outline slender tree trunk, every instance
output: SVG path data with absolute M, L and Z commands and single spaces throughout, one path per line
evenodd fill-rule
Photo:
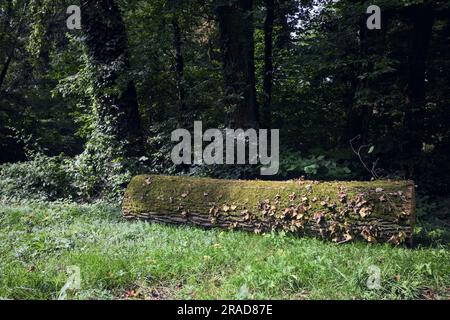
M 273 34 L 274 12 L 274 0 L 266 0 L 266 17 L 264 25 L 264 33 L 265 45 L 264 60 L 265 64 L 264 69 L 264 77 L 263 84 L 264 98 L 263 102 L 262 115 L 263 123 L 265 127 L 270 128 L 271 126 L 271 107 L 273 79 Z
M 359 143 L 363 144 L 367 144 L 373 114 L 373 110 L 377 107 L 373 99 L 374 95 L 369 92 L 375 92 L 379 89 L 377 86 L 377 81 L 371 80 L 369 76 L 361 77 L 374 72 L 375 62 L 372 57 L 384 57 L 386 50 L 386 35 L 390 18 L 390 14 L 386 13 L 382 15 L 382 30 L 368 30 L 366 24 L 366 17 L 361 18 L 359 29 L 359 59 L 362 61 L 357 68 L 354 78 L 350 80 L 350 93 L 347 97 L 346 102 L 350 107 L 344 136 L 345 138 L 342 144 L 348 146 L 349 141 L 357 136 L 361 137 Z
M 12 0 L 6 0 L 6 4 L 7 2 L 5 13 L 3 17 L 1 18 L 4 18 L 3 23 L 2 29 L 0 35 L 0 45 L 1 45 L 6 35 L 8 34 L 9 30 L 9 25 L 11 20 L 12 12 Z
M 364 144 L 366 143 L 371 107 L 366 103 L 361 103 L 359 100 L 362 93 L 363 95 L 369 85 L 367 77 L 360 77 L 372 71 L 373 64 L 367 61 L 369 52 L 369 45 L 373 45 L 373 43 L 369 43 L 369 33 L 374 31 L 367 30 L 365 19 L 361 20 L 359 30 L 359 59 L 365 62 L 358 64 L 358 79 L 353 81 L 352 82 L 351 87 L 353 90 L 353 96 L 350 103 L 350 107 L 347 118 L 345 138 L 344 142 L 347 146 L 351 139 L 359 137 L 359 143 Z
M 84 42 L 88 50 L 89 57 L 92 65 L 94 93 L 94 97 L 96 101 L 96 110 L 98 117 L 99 130 L 106 134 L 111 135 L 118 141 L 124 143 L 126 156 L 137 156 L 142 154 L 143 148 L 141 126 L 136 90 L 133 81 L 126 78 L 129 67 L 128 41 L 124 24 L 117 4 L 112 0 L 82 0 L 82 15 L 84 38 Z
M 276 44 L 277 47 L 281 49 L 288 48 L 291 43 L 291 29 L 289 25 L 288 16 L 289 15 L 288 2 L 291 0 L 276 0 L 276 9 L 277 23 L 281 28 Z
M 431 5 L 427 4 L 423 4 L 412 7 L 410 15 L 413 25 L 413 29 L 411 33 L 410 52 L 408 59 L 409 70 L 407 91 L 406 98 L 405 123 L 404 123 L 406 138 L 405 151 L 410 159 L 414 158 L 421 152 L 422 144 L 421 138 L 424 127 L 426 95 L 426 69 L 427 57 L 432 35 L 434 20 L 433 11 Z
M 227 112 L 226 126 L 240 128 L 258 127 L 258 109 L 256 95 L 254 53 L 254 43 L 253 6 L 253 0 L 235 0 L 218 6 L 217 11 L 219 23 L 225 86 L 225 105 Z
M 1 92 L 3 84 L 7 74 L 10 64 L 12 60 L 12 54 L 8 56 L 4 64 L 3 65 L 2 71 L 0 74 L 0 92 Z
M 186 109 L 185 101 L 184 80 L 184 61 L 182 51 L 182 47 L 181 32 L 178 19 L 174 14 L 172 21 L 173 30 L 174 34 L 173 43 L 175 50 L 175 61 L 176 81 L 178 97 L 178 111 L 181 115 Z
M 7 3 L 4 18 L 2 29 L 0 35 L 0 45 L 3 45 L 3 41 L 6 36 L 10 31 L 10 24 L 12 17 L 12 0 L 7 0 L 6 3 Z M 7 53 L 5 61 L 3 64 L 3 66 L 2 70 L 0 74 L 0 92 L 12 60 L 12 52 L 8 53 L 10 54 Z M 0 59 L 4 59 L 3 55 L 4 54 L 0 55 Z

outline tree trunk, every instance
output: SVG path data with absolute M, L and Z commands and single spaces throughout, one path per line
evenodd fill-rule
M 423 132 L 425 116 L 426 90 L 426 65 L 428 52 L 431 40 L 434 21 L 433 11 L 430 4 L 423 4 L 412 7 L 410 13 L 410 19 L 412 20 L 413 28 L 411 33 L 410 52 L 408 59 L 409 70 L 407 94 L 406 99 L 405 122 L 406 143 L 404 149 L 409 159 L 413 159 L 420 154 L 422 147 L 421 137 Z
M 291 28 L 289 25 L 288 17 L 289 13 L 289 0 L 277 0 L 276 3 L 277 23 L 280 27 L 280 32 L 276 44 L 277 48 L 284 49 L 289 48 L 291 44 Z
M 174 36 L 173 42 L 175 50 L 175 60 L 176 82 L 178 94 L 178 111 L 180 116 L 186 109 L 185 102 L 184 79 L 184 61 L 182 52 L 182 48 L 181 31 L 179 25 L 178 18 L 174 14 L 172 21 Z
M 133 81 L 127 78 L 127 73 L 129 69 L 128 42 L 125 27 L 117 4 L 112 0 L 82 0 L 82 18 L 84 37 L 84 42 L 87 48 L 92 68 L 94 93 L 99 130 L 104 133 L 112 136 L 119 141 L 124 143 L 126 156 L 138 156 L 142 154 L 143 148 L 141 126 L 136 91 Z
M 10 22 L 12 18 L 13 7 L 12 4 L 12 0 L 6 0 L 6 8 L 2 17 L 4 19 L 2 29 L 0 35 L 0 45 L 2 45 L 2 43 L 5 37 L 8 33 L 10 28 L 9 29 Z
M 411 243 L 415 216 L 414 183 L 409 181 L 337 182 L 297 181 L 266 181 L 220 180 L 205 178 L 157 176 L 136 176 L 131 182 L 126 191 L 123 204 L 123 213 L 126 218 L 131 219 L 135 218 L 174 224 L 192 224 L 207 228 L 216 227 L 253 231 L 257 233 L 282 230 L 300 235 L 311 235 L 341 243 L 360 238 L 370 242 Z
M 375 57 L 381 57 L 385 55 L 386 44 L 385 44 L 388 21 L 387 19 L 388 15 L 384 13 L 381 30 L 369 30 L 366 25 L 366 15 L 362 18 L 359 24 L 359 60 L 361 61 L 356 69 L 357 75 L 355 78 L 350 80 L 350 94 L 346 100 L 350 106 L 347 119 L 344 137 L 344 141 L 341 141 L 343 145 L 348 145 L 349 141 L 359 135 L 359 143 L 364 144 L 368 143 L 368 136 L 374 108 L 375 108 L 375 100 L 377 88 L 377 81 L 368 76 L 374 72 L 375 64 Z
M 3 66 L 2 70 L 0 74 L 0 91 L 1 93 L 3 83 L 6 78 L 7 73 L 12 60 L 12 54 L 10 54 L 7 58 Z
M 235 0 L 218 6 L 217 11 L 219 23 L 225 87 L 225 96 L 224 100 L 227 113 L 226 125 L 232 128 L 249 128 L 258 126 L 258 109 L 256 95 L 255 64 L 254 63 L 254 31 L 252 7 L 253 5 L 253 0 Z
M 6 0 L 6 7 L 3 18 L 4 18 L 2 29 L 0 35 L 0 46 L 2 46 L 5 38 L 11 31 L 10 25 L 12 18 L 13 11 L 12 0 Z M 3 84 L 5 80 L 13 57 L 14 49 L 9 49 L 9 53 L 6 49 L 6 55 L 2 70 L 0 74 L 0 93 Z M 4 59 L 4 55 L 0 55 L 0 59 Z
M 262 112 L 263 125 L 267 128 L 271 128 L 271 110 L 273 71 L 273 34 L 274 12 L 274 0 L 266 0 L 266 17 L 264 25 L 264 39 L 265 43 L 264 62 L 265 62 L 264 69 L 263 91 L 264 96 Z

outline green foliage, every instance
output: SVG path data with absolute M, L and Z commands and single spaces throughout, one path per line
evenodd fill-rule
M 94 131 L 83 153 L 75 158 L 72 165 L 68 170 L 72 178 L 72 183 L 77 190 L 80 197 L 86 199 L 96 198 L 100 197 L 111 200 L 120 201 L 124 189 L 135 173 L 144 170 L 143 166 L 139 166 L 139 160 L 124 157 L 123 146 L 117 142 L 115 138 Z
M 301 152 L 291 151 L 289 152 L 282 152 L 280 155 L 280 165 L 278 174 L 268 178 L 273 180 L 280 179 L 288 179 L 304 177 L 308 179 L 325 180 L 349 180 L 355 177 L 355 175 L 350 168 L 348 161 L 338 161 L 328 158 L 323 155 L 314 155 L 304 156 Z M 230 179 L 244 179 L 261 178 L 260 174 L 260 165 L 213 165 L 209 166 L 204 165 L 191 168 L 190 173 L 197 176 Z
M 198 166 L 195 166 L 191 168 L 189 173 L 194 176 L 205 177 L 209 177 L 223 179 L 251 179 L 259 177 L 260 169 L 260 165 L 202 165 Z
M 283 178 L 299 177 L 303 176 L 309 179 L 334 180 L 347 180 L 352 178 L 352 172 L 348 165 L 344 165 L 338 164 L 334 159 L 328 159 L 323 155 L 312 155 L 308 157 L 305 157 L 301 154 L 297 152 L 289 152 L 280 156 L 281 159 L 280 164 L 280 171 L 279 175 Z
M 10 164 L 5 164 L 0 166 L 0 198 L 4 200 L 7 199 L 11 200 L 28 199 L 54 200 L 62 198 L 70 198 L 75 194 L 71 179 L 67 171 L 70 161 L 61 156 L 55 157 L 48 157 L 41 154 L 36 154 L 29 161 Z
M 156 123 L 149 127 L 148 132 L 149 137 L 147 141 L 147 146 L 146 161 L 152 173 L 169 174 L 173 174 L 183 170 L 179 168 L 171 161 L 171 151 L 174 145 L 171 141 L 171 132 L 176 129 L 179 124 L 174 118 L 163 122 Z
M 216 10 L 221 1 L 173 1 L 117 0 L 129 44 L 124 41 L 124 33 L 119 36 L 122 48 L 129 56 L 129 66 L 124 66 L 124 57 L 115 57 L 115 63 L 97 64 L 89 53 L 83 31 L 70 31 L 65 27 L 66 9 L 71 2 L 65 0 L 15 1 L 0 2 L 0 73 L 10 55 L 12 59 L 0 89 L 0 163 L 34 160 L 26 156 L 26 145 L 18 135 L 29 137 L 50 157 L 64 153 L 73 159 L 65 159 L 63 170 L 69 175 L 75 198 L 91 199 L 108 194 L 117 198 L 122 187 L 134 172 L 145 173 L 187 174 L 223 178 L 258 178 L 259 166 L 174 166 L 169 158 L 171 149 L 170 132 L 177 127 L 190 128 L 194 120 L 203 120 L 205 128 L 223 128 L 226 113 L 225 106 L 221 49 Z M 410 129 L 405 126 L 405 114 L 409 110 L 407 89 L 412 51 L 409 44 L 414 40 L 413 21 L 410 12 L 424 1 L 404 1 L 382 0 L 376 2 L 386 14 L 382 30 L 362 34 L 369 1 L 316 1 L 319 5 L 315 14 L 311 10 L 312 1 L 283 1 L 277 9 L 273 35 L 274 66 L 271 123 L 272 127 L 281 129 L 281 173 L 272 179 L 296 178 L 302 176 L 313 179 L 371 179 L 349 147 L 349 141 L 357 135 L 361 136 L 357 146 L 368 145 L 366 156 L 384 171 L 383 177 L 413 178 L 422 192 L 447 197 L 449 193 L 449 92 L 450 59 L 448 53 L 449 21 L 445 18 L 449 8 L 448 1 L 429 1 L 436 15 L 426 61 L 426 100 L 421 107 L 420 125 Z M 118 116 L 102 116 L 114 109 L 109 96 L 121 97 L 129 80 L 135 84 L 146 149 L 144 161 L 126 158 L 122 143 L 133 142 L 113 137 L 122 126 L 118 124 Z M 263 99 L 264 50 L 265 46 L 263 24 L 266 12 L 263 4 L 259 2 L 254 6 L 256 87 L 260 106 Z M 178 104 L 173 19 L 178 21 L 181 35 L 181 49 L 184 61 L 184 81 L 186 112 L 180 113 Z M 415 134 L 424 146 L 413 157 L 408 155 L 408 139 Z M 114 73 L 120 79 L 112 85 L 104 87 L 101 78 Z M 92 39 L 94 46 L 99 43 L 102 34 L 99 30 Z M 68 192 L 52 192 L 49 199 L 72 193 Z M 28 165 L 20 162 L 15 170 Z
M 417 207 L 416 212 L 417 220 L 420 221 L 420 226 L 416 228 L 415 238 L 421 243 L 429 245 L 439 243 L 446 244 L 450 244 L 450 225 L 448 220 L 446 220 L 450 213 L 450 199 L 447 197 L 431 197 L 428 195 L 424 195 L 420 194 L 416 199 Z
M 63 152 L 72 156 L 81 150 L 81 141 L 72 135 L 76 129 L 71 113 L 73 105 L 62 99 L 56 99 L 51 94 L 61 75 L 58 71 L 59 67 L 57 56 L 78 56 L 72 52 L 57 53 L 56 47 L 65 47 L 65 38 L 59 33 L 55 31 L 61 27 L 57 22 L 51 24 L 48 20 L 51 15 L 49 9 L 51 5 L 56 6 L 55 1 L 1 1 L 0 9 L 0 73 L 5 75 L 4 81 L 0 85 L 0 144 L 2 148 L 0 155 L 0 163 L 22 161 L 26 159 L 23 149 L 24 145 L 17 140 L 16 132 L 20 132 L 26 135 L 31 135 L 49 155 L 57 155 Z M 62 12 L 57 12 L 51 19 L 58 19 Z M 9 56 L 11 60 L 7 69 L 5 63 Z M 13 4 L 9 11 L 8 4 Z
M 65 101 L 70 111 L 70 115 L 77 127 L 76 135 L 86 141 L 93 132 L 95 125 L 95 114 L 93 111 L 93 87 L 90 80 L 91 75 L 88 65 L 88 60 L 79 38 L 72 35 L 68 34 L 67 50 L 62 50 L 58 52 L 54 52 L 52 58 L 54 65 L 52 72 L 52 76 L 59 81 L 52 91 L 52 98 Z
M 87 146 L 86 151 L 73 159 L 62 155 L 53 157 L 47 156 L 41 153 L 34 153 L 27 162 L 0 165 L 0 200 L 18 201 L 28 199 L 48 200 L 71 199 L 82 201 L 91 201 L 100 198 L 118 203 L 121 199 L 122 195 L 127 184 L 136 173 L 149 171 L 143 159 L 127 159 L 119 152 L 120 148 L 114 148 L 110 140 L 105 138 L 100 141 L 100 137 L 96 137 L 95 145 Z M 102 148 L 100 153 L 98 148 Z
M 306 178 L 326 180 L 371 179 L 350 147 L 349 141 L 359 135 L 356 148 L 363 146 L 364 156 L 383 170 L 383 177 L 413 178 L 418 185 L 417 214 L 419 225 L 415 233 L 419 248 L 413 250 L 356 244 L 335 247 L 312 239 L 297 239 L 285 235 L 269 234 L 262 237 L 236 232 L 211 231 L 122 222 L 118 208 L 106 205 L 36 204 L 13 208 L 6 203 L 30 199 L 52 201 L 59 199 L 93 201 L 102 198 L 117 203 L 131 177 L 137 173 L 185 174 L 221 178 L 259 178 L 259 166 L 174 166 L 170 158 L 172 130 L 180 127 L 190 129 L 194 120 L 202 120 L 205 128 L 223 128 L 227 101 L 224 97 L 221 49 L 216 10 L 221 1 L 114 0 L 120 7 L 115 16 L 103 20 L 118 23 L 127 30 L 103 47 L 101 29 L 92 28 L 91 48 L 100 46 L 97 57 L 111 53 L 114 43 L 120 43 L 122 54 L 112 62 L 96 63 L 83 32 L 67 30 L 65 23 L 68 0 L 0 0 L 0 272 L 0 298 L 54 298 L 66 280 L 65 266 L 80 265 L 83 276 L 82 289 L 69 294 L 76 299 L 148 297 L 154 292 L 163 292 L 161 298 L 303 298 L 370 298 L 385 299 L 448 298 L 449 260 L 450 126 L 449 2 L 445 0 L 314 1 L 316 12 L 311 11 L 313 1 L 279 1 L 273 33 L 273 81 L 271 127 L 281 129 L 280 173 L 272 179 Z M 409 90 L 416 32 L 412 14 L 424 4 L 430 5 L 435 16 L 424 68 L 425 100 L 412 107 Z M 128 157 L 126 147 L 134 142 L 118 137 L 120 114 L 113 114 L 129 83 L 135 86 L 146 149 L 140 158 Z M 262 2 L 254 2 L 256 88 L 260 105 L 263 99 L 265 9 Z M 184 67 L 183 85 L 187 112 L 180 113 L 174 42 L 174 18 L 179 23 Z M 382 9 L 382 30 L 364 33 L 365 12 L 369 4 L 378 4 Z M 382 270 L 382 290 L 366 290 L 369 265 L 378 265 Z M 404 119 L 411 110 L 419 114 L 417 126 L 408 126 Z M 408 142 L 414 135 L 422 146 L 410 154 Z M 90 15 L 100 11 L 83 12 Z

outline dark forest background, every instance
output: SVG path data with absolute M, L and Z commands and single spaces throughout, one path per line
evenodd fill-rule
M 204 128 L 280 128 L 281 165 L 279 174 L 271 179 L 305 178 L 314 179 L 414 179 L 418 185 L 419 202 L 435 215 L 448 218 L 450 167 L 450 3 L 446 1 L 393 0 L 365 1 L 293 0 L 211 0 L 200 1 L 84 0 L 80 1 L 44 0 L 0 0 L 0 164 L 0 195 L 9 198 L 69 198 L 90 200 L 102 197 L 118 198 L 132 175 L 145 172 L 236 178 L 260 178 L 256 166 L 174 166 L 169 154 L 174 144 L 170 139 L 171 131 L 177 128 L 192 128 L 194 120 L 202 120 Z M 67 7 L 73 4 L 81 6 L 82 30 L 70 30 L 66 27 Z M 382 30 L 368 30 L 366 9 L 371 3 L 381 7 Z

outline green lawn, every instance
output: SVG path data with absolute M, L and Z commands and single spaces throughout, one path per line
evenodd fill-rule
M 150 299 L 231 299 L 240 298 L 263 299 L 406 299 L 425 298 L 448 299 L 450 287 L 450 251 L 447 243 L 412 249 L 394 248 L 389 245 L 370 245 L 359 243 L 338 245 L 307 238 L 297 238 L 280 234 L 255 235 L 249 233 L 154 225 L 142 222 L 127 222 L 122 220 L 119 209 L 106 204 L 81 205 L 73 204 L 30 204 L 19 206 L 3 206 L 0 211 L 0 297 L 11 299 L 56 299 L 68 276 L 65 269 L 69 266 L 79 266 L 81 273 L 81 289 L 69 291 L 68 298 L 85 299 L 145 298 Z M 381 289 L 369 291 L 366 284 L 371 264 L 381 269 Z

